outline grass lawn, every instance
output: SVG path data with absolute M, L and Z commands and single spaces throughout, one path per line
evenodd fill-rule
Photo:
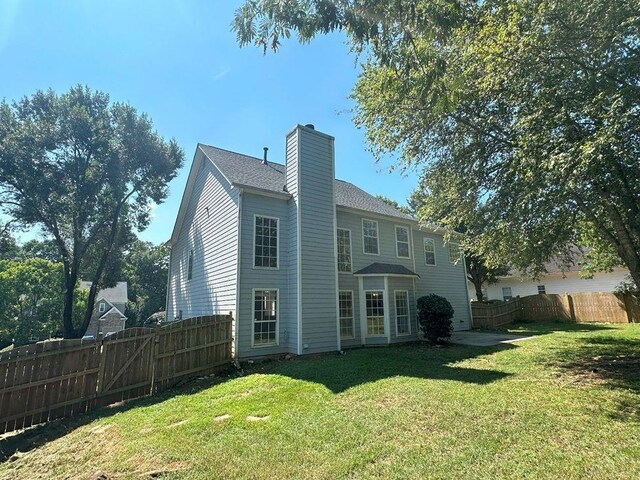
M 165 394 L 27 431 L 1 440 L 0 448 L 7 459 L 0 465 L 0 478 L 205 478 L 465 478 L 640 478 L 640 325 L 574 325 L 555 323 L 517 325 L 512 330 L 540 335 L 535 339 L 494 348 L 457 346 L 438 348 L 420 345 L 355 350 L 339 355 L 257 364 L 245 370 L 245 375 L 197 382 Z

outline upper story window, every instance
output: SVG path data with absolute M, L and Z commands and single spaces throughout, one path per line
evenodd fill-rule
M 451 243 L 450 241 L 447 245 L 448 249 L 449 259 L 450 263 L 454 264 L 458 264 L 461 260 L 461 252 L 460 245 L 456 243 Z
M 400 226 L 395 226 L 396 240 L 396 249 L 397 257 L 406 258 L 410 258 L 409 237 L 409 231 L 408 227 Z
M 538 294 L 546 294 L 546 289 L 545 285 L 539 285 L 537 286 Z
M 347 229 L 338 228 L 337 233 L 337 252 L 338 272 L 352 272 L 351 246 L 351 232 Z
M 373 220 L 362 219 L 363 239 L 363 250 L 365 254 L 379 255 L 378 228 L 378 221 Z
M 190 250 L 188 256 L 187 275 L 187 279 L 191 281 L 193 274 L 193 266 L 194 254 L 193 250 Z
M 424 246 L 425 264 L 427 265 L 436 266 L 435 240 L 431 238 L 424 238 Z
M 512 292 L 511 287 L 503 287 L 502 289 L 503 299 L 504 301 L 508 301 L 509 300 L 512 298 Z
M 260 216 L 255 216 L 254 225 L 254 267 L 265 268 L 272 268 L 277 269 L 279 265 L 278 260 L 278 251 L 279 253 L 278 240 L 279 220 L 276 218 Z
M 99 313 L 104 313 L 106 309 L 106 304 L 104 302 L 100 302 L 99 305 Z

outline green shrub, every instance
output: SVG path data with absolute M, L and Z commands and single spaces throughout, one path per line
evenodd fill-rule
M 425 339 L 434 344 L 448 342 L 453 330 L 452 322 L 451 320 L 454 314 L 454 311 L 449 301 L 445 298 L 434 294 L 431 294 L 426 296 L 420 297 L 417 301 L 418 319 Z

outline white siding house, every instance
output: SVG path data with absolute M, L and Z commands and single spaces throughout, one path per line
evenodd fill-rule
M 553 271 L 536 279 L 518 276 L 501 277 L 498 283 L 483 286 L 483 291 L 487 300 L 505 300 L 518 296 L 523 297 L 540 293 L 553 294 L 588 292 L 612 292 L 625 278 L 630 273 L 624 268 L 618 268 L 611 272 L 599 272 L 589 279 L 580 278 L 577 269 L 565 272 Z M 469 296 L 473 301 L 476 297 L 474 285 L 468 282 Z
M 236 355 L 241 358 L 287 353 L 300 354 L 334 351 L 351 346 L 386 344 L 418 339 L 415 299 L 431 292 L 448 298 L 455 310 L 454 323 L 456 329 L 470 329 L 470 312 L 463 261 L 443 240 L 443 231 L 421 228 L 416 220 L 349 183 L 334 179 L 335 164 L 334 139 L 310 126 L 297 125 L 287 134 L 285 164 L 260 159 L 200 144 L 197 148 L 170 243 L 171 255 L 167 301 L 167 319 L 233 312 Z

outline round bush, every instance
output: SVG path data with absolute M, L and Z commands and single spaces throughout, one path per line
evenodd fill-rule
M 420 297 L 417 301 L 418 319 L 425 338 L 433 344 L 442 343 L 446 343 L 451 336 L 453 329 L 451 320 L 454 314 L 454 310 L 447 299 L 438 295 L 431 294 L 426 296 Z

